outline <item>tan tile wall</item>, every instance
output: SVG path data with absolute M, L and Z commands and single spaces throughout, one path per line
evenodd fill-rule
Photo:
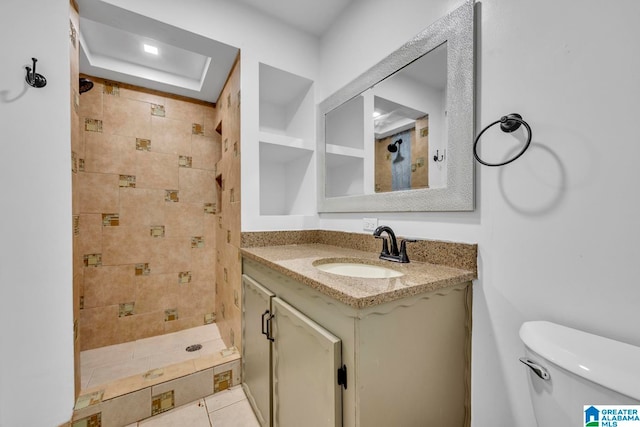
M 216 280 L 216 320 L 222 337 L 227 346 L 235 346 L 241 350 L 241 288 L 240 221 L 240 94 L 240 66 L 238 60 L 234 66 L 217 104 L 216 128 L 220 130 L 222 145 L 222 156 L 216 167 L 217 173 L 216 179 L 219 190 L 219 202 L 220 209 L 218 214 L 216 256 L 217 261 Z
M 81 349 L 85 350 L 171 332 L 211 322 L 215 317 L 215 281 L 216 237 L 219 233 L 216 212 L 217 193 L 215 181 L 217 163 L 221 156 L 221 137 L 215 130 L 214 123 L 217 112 L 214 105 L 175 97 L 123 84 L 91 78 L 95 83 L 92 90 L 81 95 L 78 124 L 78 141 L 71 144 L 77 169 L 73 176 L 74 224 L 78 230 L 74 240 L 74 285 L 78 287 L 80 297 L 79 326 Z
M 429 148 L 428 139 L 429 125 L 428 116 L 416 120 L 415 128 L 410 131 L 411 136 L 411 164 L 412 168 L 411 177 L 411 188 L 428 188 L 428 167 L 429 163 L 428 158 Z M 375 192 L 388 192 L 392 191 L 392 171 L 391 164 L 397 153 L 390 153 L 387 148 L 397 137 L 393 135 L 383 139 L 376 140 L 375 145 L 375 174 L 374 178 Z

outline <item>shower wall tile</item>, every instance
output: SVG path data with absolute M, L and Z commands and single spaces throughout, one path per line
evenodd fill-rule
M 106 81 L 105 81 L 103 85 L 103 93 L 106 95 L 116 96 L 120 96 L 120 88 L 118 84 L 114 82 Z
M 191 245 L 190 240 L 182 237 L 172 238 L 174 237 L 166 237 L 162 239 L 155 239 L 150 251 L 150 266 L 154 273 L 166 273 L 184 271 L 190 270 L 191 266 Z
M 85 153 L 84 157 L 85 165 L 84 170 L 87 172 L 92 172 L 123 175 L 135 175 L 136 171 L 136 167 L 135 158 L 133 154 L 135 150 L 135 138 L 131 137 L 101 133 L 86 133 L 85 138 Z
M 190 103 L 175 99 L 167 98 L 165 105 L 165 117 L 169 119 L 179 120 L 190 124 L 197 123 L 203 123 L 204 119 L 204 105 L 197 103 Z
M 116 135 L 128 136 L 138 138 L 151 139 L 151 117 L 148 103 L 138 101 L 121 97 L 103 96 L 103 114 L 104 132 Z
M 213 171 L 189 168 L 179 168 L 179 188 L 181 197 L 181 201 L 193 203 L 203 202 L 215 202 L 215 191 L 214 193 L 215 177 Z
M 94 83 L 93 89 L 80 95 L 79 113 L 80 117 L 89 117 L 102 118 L 103 112 L 103 106 L 102 102 L 103 92 L 103 83 L 90 78 Z
M 84 266 L 87 267 L 100 267 L 102 264 L 102 254 L 100 253 L 93 253 L 91 254 L 85 254 L 84 257 Z
M 78 185 L 80 208 L 80 213 L 92 213 L 117 212 L 119 205 L 119 175 L 79 172 L 80 178 Z
M 84 130 L 87 132 L 96 132 L 101 133 L 103 130 L 103 121 L 99 119 L 91 118 L 85 118 L 84 125 Z
M 181 290 L 178 302 L 177 307 L 180 312 L 190 312 L 202 313 L 213 312 L 215 307 L 215 297 L 213 293 L 208 291 L 211 287 L 211 282 L 191 282 L 186 288 Z M 201 318 L 198 322 L 202 322 Z
M 164 333 L 170 333 L 203 325 L 203 317 L 199 315 L 192 316 L 187 316 L 189 317 L 182 316 L 174 321 L 169 322 L 165 322 Z
M 137 188 L 133 189 L 123 188 L 120 191 L 120 217 L 121 225 L 134 226 L 149 226 L 153 224 L 160 224 L 164 223 L 165 189 L 145 189 Z
M 151 115 L 154 116 L 161 117 L 165 117 L 165 106 L 161 104 L 152 103 L 151 106 Z
M 193 123 L 192 126 L 192 134 L 195 135 L 204 135 L 204 129 L 202 124 L 198 123 Z
M 204 220 L 204 214 L 200 204 L 192 203 L 185 203 L 183 194 L 180 191 L 180 202 L 176 203 L 167 203 L 164 208 L 165 212 L 165 219 L 164 224 L 166 227 L 166 237 L 178 237 L 182 236 L 187 237 L 203 234 L 204 230 L 203 224 Z
M 204 117 L 203 122 L 204 132 L 204 136 L 209 137 L 213 137 L 219 135 L 215 130 L 217 123 L 217 112 L 215 108 L 208 106 L 203 106 Z
M 179 189 L 177 155 L 171 154 L 152 152 L 138 152 L 135 153 L 137 162 L 136 187 L 141 188 L 168 189 Z
M 151 271 L 148 263 L 142 263 L 140 264 L 136 264 L 135 267 L 135 275 L 138 276 L 146 276 L 150 275 Z
M 141 151 L 151 151 L 151 140 L 149 139 L 136 138 L 136 150 Z
M 119 226 L 119 214 L 115 213 L 105 213 L 107 214 L 102 214 L 102 225 L 106 227 L 109 226 Z
M 189 123 L 183 121 L 170 119 L 171 118 L 153 116 L 151 119 L 151 124 L 153 147 L 153 152 L 158 152 L 172 154 L 179 154 L 190 155 L 191 151 L 191 127 Z
M 133 266 L 129 265 L 104 265 L 100 268 L 92 269 L 87 269 L 84 274 L 84 308 L 90 308 L 112 305 L 135 300 L 135 274 Z
M 164 105 L 165 101 L 165 96 L 160 92 L 152 90 L 141 88 L 126 84 L 120 84 L 120 97 L 138 101 L 141 101 L 149 104 Z
M 102 214 L 80 214 L 78 221 L 78 234 L 77 249 L 81 254 L 96 253 L 102 253 Z
M 196 251 L 192 251 L 191 259 L 191 263 L 194 281 L 200 282 L 200 281 L 208 283 L 208 286 L 215 281 L 215 268 L 213 267 L 215 260 L 215 254 L 214 245 L 212 244 L 207 247 L 203 248 Z
M 132 340 L 137 340 L 162 335 L 164 332 L 164 310 L 152 311 L 154 312 L 140 313 L 136 314 L 130 318 L 125 319 L 127 323 L 123 322 L 123 326 L 130 326 L 132 336 L 133 336 Z M 137 304 L 135 309 L 140 312 L 140 310 Z
M 191 156 L 187 156 L 181 155 L 179 156 L 178 165 L 181 167 L 191 168 L 193 160 Z
M 204 206 L 204 212 L 207 214 L 212 214 L 212 215 L 216 213 L 216 203 L 205 203 Z
M 136 176 L 134 175 L 124 175 L 120 174 L 119 177 L 119 187 L 122 188 L 135 188 L 136 186 Z
M 109 94 L 102 79 L 92 78 L 94 88 L 80 97 L 79 118 L 76 125 L 79 142 L 74 147 L 78 170 L 73 175 L 73 201 L 78 233 L 74 238 L 74 286 L 83 297 L 83 308 L 78 310 L 80 341 L 83 350 L 161 334 L 204 324 L 208 315 L 215 312 L 215 250 L 217 234 L 217 206 L 207 205 L 216 203 L 215 168 L 221 157 L 220 135 L 215 132 L 217 108 L 198 102 L 191 102 L 153 91 L 115 82 Z M 101 254 L 99 267 L 84 267 L 84 255 Z M 165 321 L 166 310 L 177 310 L 173 320 Z M 119 318 L 121 306 L 127 309 L 130 304 L 134 310 Z M 152 227 L 159 227 L 160 237 L 152 237 Z M 89 257 L 86 264 L 92 263 L 99 258 Z M 193 124 L 199 125 L 193 135 Z M 84 130 L 87 122 L 91 131 Z
M 215 160 L 220 157 L 220 135 L 216 134 L 215 136 L 210 136 L 192 135 L 191 138 L 192 167 L 200 169 L 215 170 Z
M 80 311 L 80 321 L 79 326 L 81 341 L 81 349 L 84 350 L 125 342 L 118 340 L 117 332 L 118 305 L 105 306 L 92 308 L 86 308 Z
M 173 306 L 180 297 L 182 290 L 176 280 L 176 275 L 170 273 L 165 274 L 155 274 L 143 277 L 137 277 L 135 281 L 136 297 L 136 308 L 138 314 L 162 311 Z
M 165 322 L 169 322 L 176 321 L 179 319 L 178 310 L 177 308 L 173 308 L 171 309 L 166 309 L 165 312 Z
M 168 202 L 175 202 L 175 203 L 179 202 L 179 191 L 177 190 L 165 190 L 165 201 Z
M 141 260 L 151 260 L 151 249 L 153 245 L 152 239 L 149 235 L 149 230 L 132 226 L 126 226 L 122 225 L 117 227 L 103 227 L 103 261 L 105 265 L 131 265 Z

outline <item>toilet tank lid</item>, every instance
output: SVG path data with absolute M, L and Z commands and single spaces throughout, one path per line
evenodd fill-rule
M 532 321 L 523 323 L 519 332 L 520 338 L 527 347 L 549 361 L 574 374 L 624 395 L 640 401 L 640 347 L 635 346 L 581 331 L 546 321 Z

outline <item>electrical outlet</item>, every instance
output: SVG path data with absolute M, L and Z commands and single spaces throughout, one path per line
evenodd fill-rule
M 363 218 L 363 230 L 365 231 L 369 231 L 373 232 L 378 226 L 378 219 L 376 218 Z

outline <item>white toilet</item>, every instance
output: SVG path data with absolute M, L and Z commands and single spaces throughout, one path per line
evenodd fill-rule
M 538 427 L 549 427 L 586 426 L 584 405 L 640 405 L 640 347 L 634 346 L 545 321 L 524 322 L 518 334 L 525 345 L 525 357 L 519 359 L 528 366 L 529 388 Z

